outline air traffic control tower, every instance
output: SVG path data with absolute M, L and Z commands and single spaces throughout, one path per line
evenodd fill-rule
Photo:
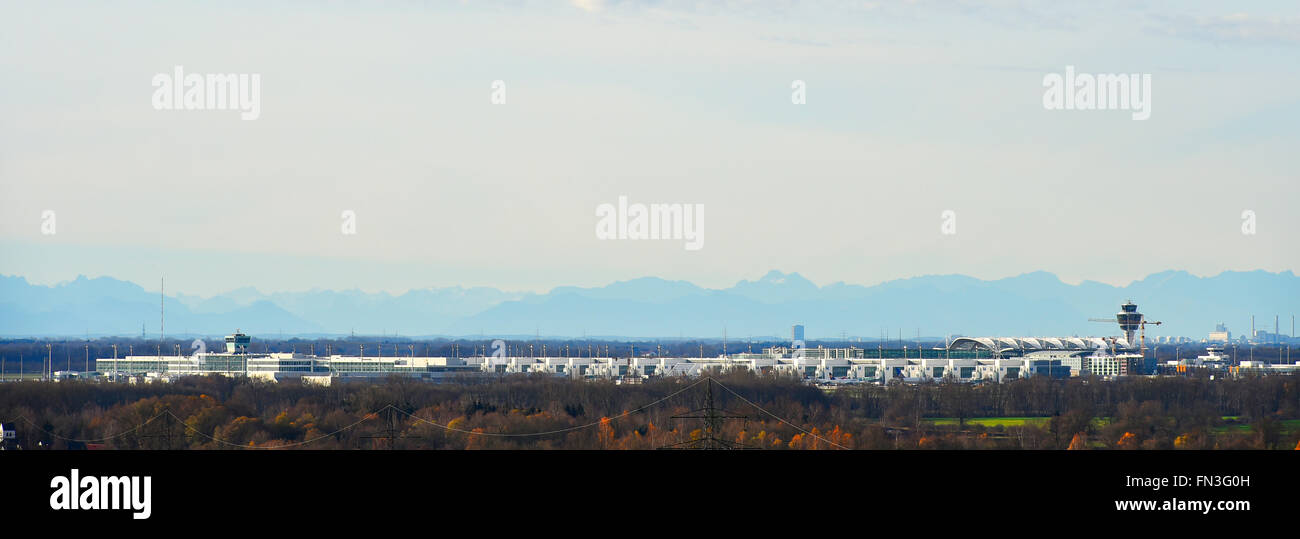
M 1121 311 L 1117 313 L 1116 318 L 1121 329 L 1124 333 L 1129 346 L 1134 346 L 1134 337 L 1135 333 L 1140 327 L 1143 321 L 1143 315 L 1137 311 L 1137 305 L 1128 299 L 1121 307 Z
M 230 354 L 246 354 L 252 338 L 238 331 L 231 335 L 225 336 L 226 352 Z

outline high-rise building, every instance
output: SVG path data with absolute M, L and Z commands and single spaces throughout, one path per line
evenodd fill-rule
M 804 341 L 805 329 L 803 325 L 793 325 L 792 328 L 792 341 Z
M 1221 323 L 1216 325 L 1215 331 L 1209 333 L 1207 341 L 1212 342 L 1227 342 L 1231 340 L 1231 335 L 1225 324 Z

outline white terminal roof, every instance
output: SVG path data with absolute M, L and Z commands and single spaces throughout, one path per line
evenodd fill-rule
M 1111 343 L 1108 339 L 1099 337 L 959 337 L 951 342 L 948 347 L 951 350 L 972 350 L 978 347 L 990 350 L 1018 350 L 1022 351 L 1045 350 L 1092 350 L 1109 348 Z M 1113 338 L 1114 346 L 1127 349 L 1129 345 L 1124 338 Z

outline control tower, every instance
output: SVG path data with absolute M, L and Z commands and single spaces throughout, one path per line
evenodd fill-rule
M 1128 346 L 1132 347 L 1135 346 L 1134 336 L 1136 331 L 1138 331 L 1143 321 L 1144 317 L 1141 313 L 1137 311 L 1137 305 L 1131 300 L 1127 300 L 1121 307 L 1121 311 L 1116 314 L 1116 320 L 1125 335 Z
M 226 352 L 230 354 L 246 354 L 252 338 L 238 331 L 231 335 L 225 336 Z

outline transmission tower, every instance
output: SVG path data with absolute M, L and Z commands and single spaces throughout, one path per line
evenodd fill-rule
M 400 423 L 400 419 L 397 415 L 398 409 L 393 405 L 388 405 L 378 413 L 383 414 L 385 421 L 385 425 L 382 429 L 383 434 L 379 435 L 362 436 L 359 438 L 376 440 L 377 439 L 387 439 L 387 449 L 392 450 L 396 450 L 396 441 L 401 438 L 423 438 L 419 436 L 406 434 L 401 432 Z
M 682 415 L 672 416 L 672 419 L 698 419 L 703 421 L 705 428 L 701 438 L 676 443 L 663 446 L 658 449 L 688 450 L 722 450 L 759 449 L 740 442 L 729 441 L 718 437 L 722 431 L 723 421 L 739 419 L 746 421 L 746 432 L 748 416 L 736 415 L 716 407 L 713 394 L 713 380 L 710 375 L 706 380 L 706 387 L 705 406 Z
M 161 439 L 165 440 L 167 450 L 171 450 L 175 449 L 174 441 L 176 437 L 173 427 L 174 418 L 168 409 L 162 418 L 165 426 L 161 434 L 142 435 L 138 438 L 147 439 Z

